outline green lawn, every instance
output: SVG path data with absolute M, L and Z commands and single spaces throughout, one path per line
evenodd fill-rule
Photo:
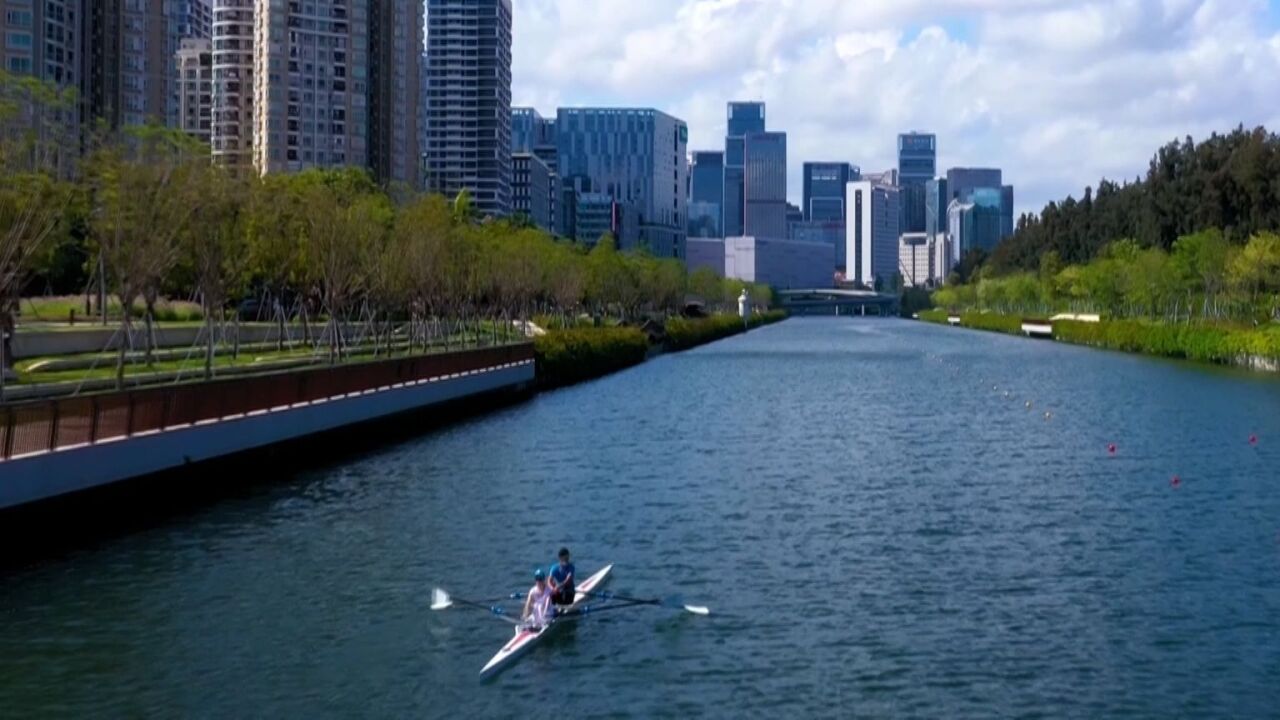
M 94 316 L 86 316 L 84 296 L 47 296 L 24 298 L 19 303 L 20 322 L 25 325 L 35 323 L 67 323 L 73 310 L 78 323 L 90 324 L 96 318 L 100 321 L 100 312 L 95 305 Z M 156 319 L 162 322 L 194 322 L 203 319 L 202 311 L 198 303 L 162 299 L 156 305 Z M 108 321 L 119 321 L 121 314 L 121 306 L 118 299 L 108 298 Z M 142 302 L 135 302 L 133 309 L 134 317 L 141 317 L 146 307 Z

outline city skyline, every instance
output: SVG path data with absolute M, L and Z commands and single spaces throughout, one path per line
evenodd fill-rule
M 1190 135 L 1199 139 L 1243 125 L 1280 126 L 1280 108 L 1269 100 L 1280 65 L 1280 1 L 1144 0 L 1121 4 L 952 0 L 854 4 L 824 0 L 793 7 L 768 0 L 726 2 L 661 0 L 595 17 L 584 0 L 526 0 L 517 4 L 513 94 L 516 104 L 534 106 L 545 114 L 562 105 L 643 105 L 657 107 L 689 122 L 691 150 L 715 150 L 723 145 L 726 101 L 755 100 L 770 105 L 770 124 L 789 132 L 788 198 L 799 205 L 804 161 L 837 160 L 858 164 L 867 174 L 896 167 L 897 134 L 915 130 L 938 134 L 938 174 L 952 167 L 999 167 L 1018 188 L 1016 213 L 1038 212 L 1046 202 L 1080 194 L 1103 177 L 1122 183 L 1145 172 L 1154 146 Z M 561 37 L 581 37 L 580 43 L 556 43 Z

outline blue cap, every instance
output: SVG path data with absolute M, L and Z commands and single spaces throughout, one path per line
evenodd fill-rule
M 542 568 L 537 568 L 534 573 L 534 577 L 535 581 L 545 580 L 546 577 L 545 572 Z

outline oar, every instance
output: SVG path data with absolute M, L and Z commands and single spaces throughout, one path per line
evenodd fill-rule
M 663 607 L 682 610 L 696 615 L 705 616 L 710 614 L 709 607 L 684 604 L 682 597 L 674 596 L 669 598 L 647 599 L 628 597 L 608 592 L 584 592 L 585 595 L 605 600 L 619 600 L 632 605 L 645 605 Z
M 491 606 L 483 603 L 453 597 L 447 592 L 440 588 L 435 588 L 432 593 L 432 602 L 430 607 L 431 611 L 441 611 L 456 606 L 466 607 L 487 611 L 492 617 L 517 625 L 521 625 L 522 621 L 506 615 L 505 610 L 500 606 L 495 605 Z

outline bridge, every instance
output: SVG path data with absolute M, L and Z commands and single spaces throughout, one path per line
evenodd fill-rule
M 795 315 L 866 315 L 897 316 L 900 299 L 897 295 L 882 294 L 871 291 L 836 289 L 797 289 L 776 291 L 783 307 Z

